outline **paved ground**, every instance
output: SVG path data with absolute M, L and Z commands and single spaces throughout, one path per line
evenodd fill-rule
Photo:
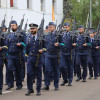
M 100 100 L 100 78 L 97 79 L 99 80 L 93 80 L 95 79 L 89 80 L 87 78 L 87 82 L 85 83 L 81 82 L 83 81 L 77 82 L 75 81 L 76 77 L 74 77 L 73 84 L 73 86 L 71 87 L 69 87 L 66 85 L 62 87 L 60 85 L 60 90 L 58 91 L 54 91 L 53 83 L 51 83 L 50 90 L 48 91 L 41 91 L 42 95 L 40 96 L 36 96 L 36 90 L 35 93 L 27 97 L 26 95 L 25 97 L 25 93 L 27 92 L 26 82 L 26 78 L 25 81 L 23 83 L 23 89 L 21 90 L 16 90 L 16 86 L 12 89 L 10 91 L 6 91 L 6 87 L 8 87 L 4 85 L 3 94 L 4 95 L 0 95 L 0 100 Z M 35 83 L 34 85 L 34 91 L 36 88 Z M 62 79 L 60 79 L 60 84 L 62 81 Z M 42 83 L 43 85 L 45 84 L 43 83 Z

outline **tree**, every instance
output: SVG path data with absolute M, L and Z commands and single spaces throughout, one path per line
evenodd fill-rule
M 78 22 L 78 24 L 85 25 L 86 27 L 87 18 L 90 12 L 90 0 L 64 0 L 64 5 L 65 4 L 67 4 L 65 2 L 69 2 L 71 8 L 72 8 L 69 13 L 69 15 L 74 16 L 72 17 L 76 17 L 76 19 Z M 100 19 L 100 5 L 99 0 L 92 0 L 92 21 L 93 27 L 95 27 L 96 28 L 98 23 Z

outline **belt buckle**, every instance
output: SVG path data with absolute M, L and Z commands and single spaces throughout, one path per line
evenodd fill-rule
M 31 56 L 34 54 L 30 53 L 30 57 Z

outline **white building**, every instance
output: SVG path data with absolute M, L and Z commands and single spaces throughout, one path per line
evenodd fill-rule
M 6 25 L 8 26 L 9 23 L 11 19 L 11 16 L 13 16 L 13 20 L 16 20 L 18 23 L 19 24 L 21 19 L 22 19 L 24 13 L 25 15 L 25 19 L 24 24 L 25 24 L 27 19 L 28 19 L 28 23 L 35 23 L 39 25 L 41 21 L 42 17 L 43 19 L 43 14 L 44 12 L 45 24 L 46 25 L 48 25 L 49 22 L 52 21 L 52 4 L 54 5 L 55 17 L 55 23 L 57 23 L 57 25 L 60 23 L 63 16 L 63 0 L 0 0 L 0 25 L 3 19 L 5 14 L 6 14 Z

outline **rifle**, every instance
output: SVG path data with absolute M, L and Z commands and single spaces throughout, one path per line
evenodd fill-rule
M 11 17 L 11 21 L 9 22 L 8 33 L 9 34 L 10 33 L 11 25 L 12 20 L 13 16 Z
M 57 38 L 57 42 L 58 42 L 59 36 L 60 36 L 62 31 L 65 31 L 65 29 L 62 29 L 64 21 L 65 21 L 66 15 L 64 15 L 64 17 L 62 19 L 60 24 L 58 25 L 57 30 L 55 34 Z
M 19 37 L 23 35 L 21 35 L 23 23 L 24 22 L 24 18 L 25 14 L 24 14 L 22 19 L 21 20 L 19 27 L 18 25 L 17 37 L 19 43 Z
M 79 32 L 76 27 L 76 20 L 74 16 L 73 26 L 72 27 L 72 31 L 70 31 L 70 35 L 72 39 L 72 42 L 75 43 L 76 43 L 77 32 L 78 34 Z
M 86 31 L 83 36 L 85 40 L 85 44 L 86 43 L 89 37 L 89 32 L 88 32 L 90 28 L 89 25 L 90 27 L 90 23 L 89 21 L 87 27 Z
M 45 22 L 44 17 L 44 13 L 43 15 L 43 19 L 41 21 L 38 31 L 37 35 L 37 39 L 39 42 L 39 48 L 41 49 L 42 48 L 42 44 L 44 33 L 44 20 Z
M 100 28 L 100 20 L 97 28 L 97 32 L 95 36 L 94 35 L 94 40 L 97 41 L 99 41 L 100 39 L 100 32 L 99 34 Z
M 4 37 L 2 37 L 3 33 L 3 28 L 5 24 L 5 20 L 6 14 L 4 15 L 4 19 L 1 24 L 0 35 L 0 41 L 1 43 L 1 39 Z
M 26 33 L 26 31 L 28 23 L 28 18 L 24 27 L 23 32 Z
M 43 31 L 44 27 L 44 20 L 45 22 L 44 17 L 44 13 L 43 15 L 43 19 L 41 21 L 38 31 L 37 35 L 37 39 L 39 42 L 39 49 L 42 49 L 42 44 L 43 40 L 44 30 Z M 40 54 L 38 54 L 36 63 L 36 67 L 38 67 L 39 60 L 40 58 Z
M 23 18 L 21 20 L 19 29 L 21 32 L 23 24 L 24 20 L 25 13 L 24 15 L 23 13 Z

